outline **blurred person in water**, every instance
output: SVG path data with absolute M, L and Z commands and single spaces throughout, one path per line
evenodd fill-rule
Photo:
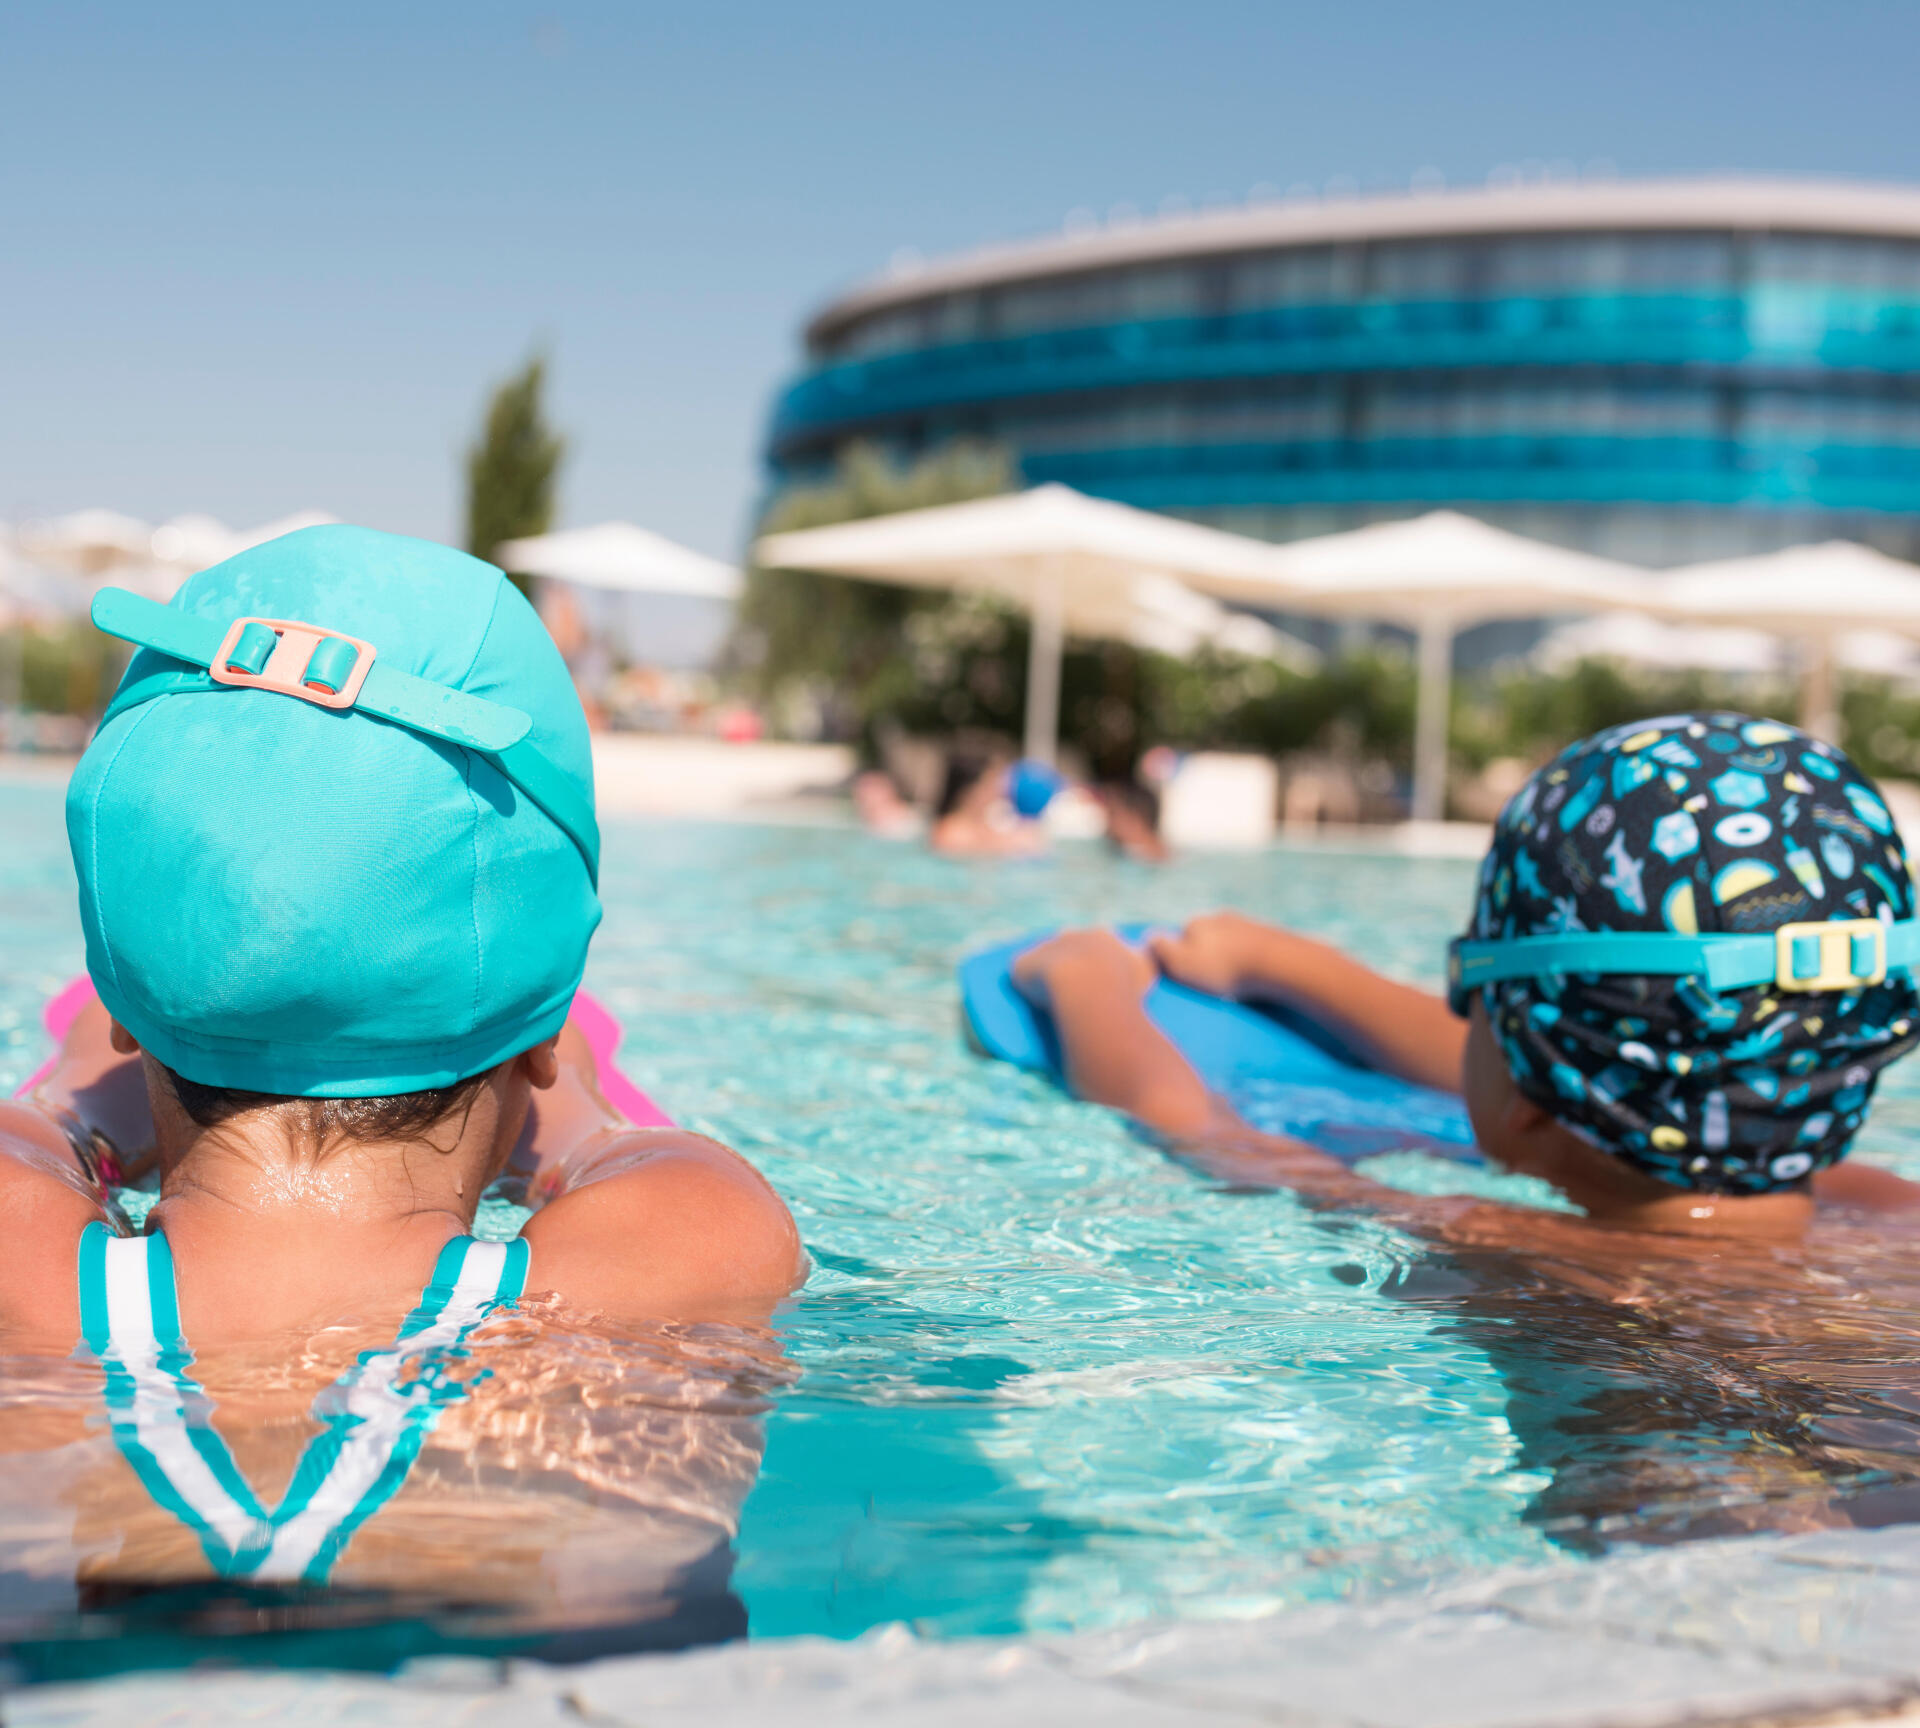
M 1158 792 L 1138 777 L 1099 783 L 1093 790 L 1105 819 L 1105 839 L 1111 851 L 1136 863 L 1164 864 L 1172 854 L 1160 832 L 1161 801 Z
M 1361 1210 L 1441 1249 L 1434 1265 L 1402 1267 L 1382 1288 L 1446 1317 L 1488 1350 L 1507 1379 L 1524 1463 L 1553 1472 L 1532 1515 L 1573 1544 L 1920 1516 L 1920 1184 L 1848 1157 L 1885 1069 L 1920 1041 L 1914 894 L 1900 837 L 1879 793 L 1842 752 L 1781 722 L 1697 712 L 1617 727 L 1574 745 L 1532 777 L 1501 814 L 1445 996 L 1387 978 L 1329 945 L 1227 911 L 1135 948 L 1105 930 L 1063 933 L 1018 960 L 1015 983 L 1052 1015 L 1075 1094 L 1129 1113 L 1184 1159 L 1232 1184 L 1288 1188 L 1324 1215 Z M 1333 1032 L 1377 1069 L 1461 1097 L 1488 1161 L 1558 1189 L 1562 1210 L 1401 1191 L 1301 1142 L 1253 1129 L 1215 1095 L 1144 1013 L 1143 997 L 1159 975 L 1207 992 L 1285 1005 Z
M 1045 850 L 1048 839 L 1038 820 L 1060 783 L 1059 776 L 1037 764 L 1012 761 L 1006 754 L 988 747 L 960 746 L 950 751 L 928 838 L 933 851 L 949 857 L 1029 857 Z
M 891 774 L 881 769 L 871 769 L 857 775 L 850 790 L 854 809 L 864 829 L 879 838 L 897 840 L 917 838 L 924 832 L 925 822 L 921 813 L 902 794 Z
M 529 606 L 495 568 L 426 542 L 329 525 L 261 545 L 188 581 L 168 606 L 109 592 L 95 618 L 140 648 L 71 783 L 66 808 L 95 1002 L 78 1016 L 45 1083 L 0 1110 L 0 1335 L 13 1353 L 81 1351 L 122 1459 L 85 1488 L 87 1515 L 142 1534 L 106 1570 L 143 1579 L 198 1575 L 276 1586 L 396 1573 L 417 1585 L 452 1545 L 388 1539 L 433 1497 L 482 1527 L 475 1488 L 518 1486 L 521 1460 L 565 1458 L 581 1481 L 648 1500 L 646 1447 L 586 1434 L 525 1454 L 520 1444 L 567 1427 L 529 1389 L 607 1356 L 578 1338 L 715 1324 L 755 1337 L 806 1266 L 787 1208 L 751 1166 L 717 1142 L 673 1128 L 635 1126 L 607 1101 L 571 1009 L 597 921 L 599 849 L 585 721 L 560 657 Z M 677 1493 L 707 1552 L 744 1491 L 738 1445 L 666 1461 L 708 1486 Z M 502 1182 L 532 1211 L 511 1240 L 474 1235 L 481 1195 Z M 114 1186 L 145 1172 L 159 1183 L 142 1231 L 130 1231 Z M 277 1505 L 252 1486 L 283 1483 Z

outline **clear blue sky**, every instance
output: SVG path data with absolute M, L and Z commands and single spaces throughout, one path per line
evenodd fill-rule
M 153 517 L 204 509 L 242 525 L 308 506 L 397 530 L 450 537 L 459 523 L 458 461 L 488 386 L 538 342 L 554 357 L 553 413 L 573 443 L 561 497 L 566 522 L 626 515 L 712 552 L 736 549 L 758 481 L 757 443 L 769 394 L 794 363 L 798 322 L 826 294 L 911 247 L 927 254 L 1057 227 L 1067 211 L 1350 177 L 1364 188 L 1431 166 L 1474 185 L 1499 163 L 1607 158 L 1627 175 L 1734 169 L 1920 180 L 1920 127 L 1913 122 L 1920 7 L 1907 0 L 1473 3 L 963 0 L 641 3 L 105 4 L 14 2 L 0 11 L 0 353 L 0 519 L 102 504 Z

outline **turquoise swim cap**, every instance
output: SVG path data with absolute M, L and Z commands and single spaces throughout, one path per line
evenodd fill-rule
M 167 607 L 110 589 L 94 605 L 100 627 L 142 645 L 69 785 L 66 811 L 91 977 L 107 1010 L 162 1064 L 204 1085 L 304 1097 L 387 1095 L 439 1087 L 490 1068 L 560 1030 L 600 916 L 590 745 L 584 717 L 563 661 L 530 605 L 496 568 L 443 546 L 349 526 L 311 527 L 253 548 L 188 580 Z

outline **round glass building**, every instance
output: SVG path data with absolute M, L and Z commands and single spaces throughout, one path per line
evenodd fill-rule
M 829 303 L 807 326 L 807 367 L 779 398 L 768 441 L 775 485 L 819 477 L 858 439 L 911 459 L 962 436 L 1006 446 L 1028 483 L 1046 481 L 1280 540 L 1449 505 L 1548 539 L 1663 566 L 1841 535 L 1920 557 L 1920 191 L 1811 181 L 1716 181 L 1535 185 L 1486 191 L 1258 205 L 1070 233 L 900 270 Z

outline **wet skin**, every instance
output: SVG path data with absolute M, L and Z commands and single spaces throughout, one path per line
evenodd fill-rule
M 664 1589 L 725 1551 L 758 1466 L 764 1400 L 790 1373 L 766 1324 L 806 1263 L 788 1210 L 745 1160 L 699 1134 L 628 1124 L 599 1093 L 588 1045 L 572 1027 L 493 1071 L 469 1108 L 412 1141 L 365 1145 L 330 1138 L 299 1105 L 262 1107 L 205 1130 L 180 1111 L 168 1083 L 95 1002 L 76 1021 L 53 1073 L 31 1098 L 0 1106 L 0 1352 L 8 1358 L 0 1450 L 16 1455 L 0 1486 L 0 1568 L 125 1593 L 209 1576 L 194 1535 L 147 1496 L 99 1422 L 99 1369 L 70 1357 L 78 1336 L 77 1244 L 84 1225 L 99 1218 L 123 1229 L 111 1182 L 158 1171 L 161 1197 L 152 1212 L 175 1253 L 182 1321 L 221 1434 L 266 1506 L 276 1505 L 316 1424 L 309 1407 L 364 1352 L 389 1345 L 448 1241 L 470 1229 L 482 1191 L 501 1178 L 533 1208 L 528 1296 L 472 1336 L 470 1397 L 446 1407 L 401 1492 L 356 1534 L 333 1573 L 335 1586 L 488 1604 L 543 1624 L 659 1612 Z
M 112 1215 L 102 1169 L 87 1147 L 107 1145 L 127 1178 L 158 1170 L 161 1197 L 152 1214 L 175 1252 L 184 1330 L 199 1348 L 328 1321 L 338 1312 L 406 1314 L 446 1242 L 470 1229 L 481 1194 L 499 1177 L 510 1177 L 536 1212 L 522 1232 L 532 1247 L 531 1294 L 551 1293 L 575 1308 L 622 1318 L 763 1322 L 806 1271 L 796 1231 L 783 1204 L 753 1168 L 718 1142 L 674 1128 L 634 1128 L 600 1095 L 586 1041 L 571 1027 L 492 1070 L 471 1105 L 416 1139 L 361 1143 L 330 1134 L 299 1101 L 246 1111 L 213 1128 L 200 1128 L 180 1109 L 164 1076 L 94 1002 L 73 1023 L 55 1069 L 30 1099 L 0 1103 L 0 1329 L 18 1347 L 38 1340 L 64 1351 L 79 1333 L 75 1249 L 85 1223 Z
M 1015 983 L 1054 1017 L 1073 1091 L 1131 1114 L 1176 1156 L 1233 1186 L 1287 1188 L 1314 1207 L 1328 1228 L 1356 1211 L 1384 1220 L 1442 1252 L 1401 1268 L 1387 1291 L 1429 1309 L 1486 1351 L 1506 1381 L 1521 1467 L 1553 1471 L 1530 1516 L 1571 1545 L 1920 1517 L 1920 1183 L 1849 1162 L 1794 1191 L 1755 1197 L 1698 1196 L 1652 1181 L 1574 1136 L 1515 1088 L 1481 1010 L 1463 1024 L 1432 994 L 1382 977 L 1323 943 L 1220 913 L 1136 952 L 1106 931 L 1072 931 L 1028 953 L 1015 966 Z M 1464 1097 L 1480 1146 L 1496 1164 L 1548 1180 L 1585 1210 L 1583 1217 L 1464 1198 L 1426 1198 L 1381 1186 L 1307 1144 L 1253 1130 L 1216 1097 L 1145 1015 L 1142 998 L 1161 973 L 1199 990 L 1284 1003 L 1332 1028 L 1383 1071 Z

